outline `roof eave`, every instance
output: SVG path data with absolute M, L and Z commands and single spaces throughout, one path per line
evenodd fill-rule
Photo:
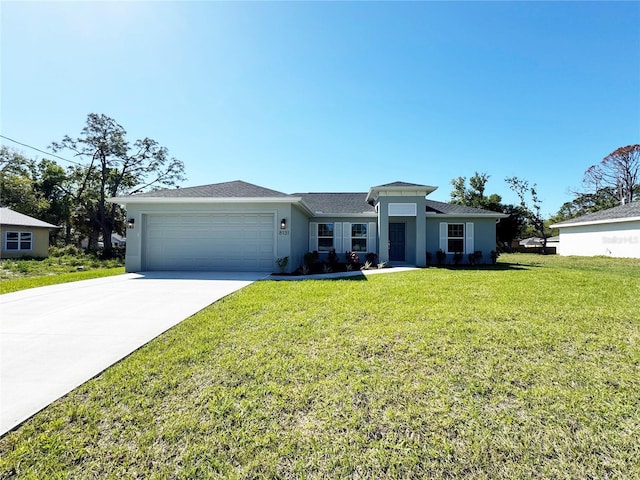
M 586 226 L 591 225 L 606 224 L 627 222 L 640 221 L 640 215 L 635 217 L 627 217 L 611 219 L 597 220 L 566 223 L 568 222 L 562 222 L 555 224 L 551 225 L 550 228 L 561 228 L 579 226 Z
M 50 224 L 45 225 L 41 225 L 10 223 L 0 223 L 1 227 L 7 227 L 28 228 L 45 228 L 50 230 L 63 228 L 61 226 L 57 226 Z
M 497 213 L 446 213 L 430 212 L 426 212 L 427 216 L 435 216 L 443 218 L 458 218 L 462 217 L 469 218 L 506 218 L 510 216 L 506 214 Z
M 302 203 L 301 197 L 294 197 L 289 196 L 285 197 L 116 197 L 108 198 L 107 201 L 123 205 L 134 204 L 168 204 L 172 203 L 176 204 L 191 204 L 195 203 L 202 204 L 225 203 Z
M 378 186 L 370 188 L 365 201 L 369 203 L 373 202 L 384 192 L 386 196 L 390 196 L 395 193 L 405 192 L 414 194 L 416 196 L 427 196 L 438 188 L 437 186 L 429 186 L 426 185 L 422 186 L 414 186 L 416 187 L 408 186 Z
M 375 212 L 367 213 L 369 212 L 349 213 L 334 213 L 316 212 L 312 212 L 312 216 L 316 218 L 350 218 L 348 217 L 357 218 L 377 218 L 377 214 Z

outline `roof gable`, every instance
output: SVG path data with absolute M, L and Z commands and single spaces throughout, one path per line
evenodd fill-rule
M 437 189 L 437 187 L 406 182 L 397 181 L 391 183 L 372 187 L 370 188 L 366 198 L 366 202 L 373 203 L 377 202 L 380 196 L 416 196 L 425 197 Z
M 425 188 L 434 188 L 429 186 L 425 185 L 406 182 L 400 181 L 397 181 L 377 186 L 371 188 L 392 187 L 418 187 L 422 189 Z
M 53 229 L 61 228 L 51 224 L 21 213 L 12 210 L 6 207 L 2 207 L 0 210 L 0 225 L 8 225 L 26 227 L 46 228 Z

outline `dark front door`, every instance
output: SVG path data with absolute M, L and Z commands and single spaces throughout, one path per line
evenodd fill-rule
M 405 262 L 405 223 L 389 223 L 389 260 L 392 261 Z

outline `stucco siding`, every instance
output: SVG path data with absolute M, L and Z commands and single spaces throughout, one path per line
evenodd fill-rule
M 490 252 L 496 249 L 496 221 L 493 217 L 488 219 L 480 218 L 456 217 L 443 218 L 436 215 L 427 217 L 427 230 L 426 235 L 427 241 L 426 252 L 430 253 L 432 257 L 431 262 L 436 263 L 436 253 L 440 247 L 440 223 L 458 223 L 467 225 L 469 223 L 473 223 L 473 252 L 468 250 L 469 243 L 465 240 L 465 256 L 476 251 L 481 251 L 483 255 L 481 263 L 490 263 Z M 451 261 L 452 255 L 447 255 L 447 262 Z M 463 262 L 467 262 L 466 256 Z M 465 235 L 469 234 L 468 230 Z
M 561 227 L 560 232 L 560 241 L 558 253 L 564 256 L 596 256 L 601 255 L 626 258 L 640 258 L 640 220 L 630 222 L 610 223 L 591 225 Z
M 290 244 L 291 246 L 289 263 L 285 271 L 292 272 L 299 266 L 303 264 L 304 256 L 308 251 L 309 241 L 309 219 L 299 208 L 291 207 L 291 223 Z
M 19 226 L 3 225 L 0 228 L 0 233 L 1 245 L 0 249 L 1 253 L 0 258 L 20 258 L 26 256 L 41 258 L 47 257 L 49 249 L 49 229 L 36 227 L 27 227 Z M 33 237 L 31 250 L 21 250 L 17 251 L 13 250 L 6 250 L 6 238 L 5 231 L 14 232 L 31 232 Z
M 272 214 L 274 219 L 273 236 L 272 271 L 278 271 L 275 262 L 277 258 L 291 255 L 291 235 L 279 235 L 280 220 L 286 218 L 290 222 L 292 209 L 289 203 L 229 203 L 212 204 L 205 203 L 185 203 L 177 204 L 165 203 L 129 204 L 127 211 L 127 218 L 135 221 L 135 228 L 127 230 L 126 272 L 135 272 L 143 270 L 145 266 L 143 235 L 149 216 L 160 215 L 182 215 L 180 216 L 215 214 Z
M 311 223 L 318 224 L 323 223 L 340 224 L 334 231 L 334 247 L 338 256 L 341 261 L 346 261 L 345 252 L 351 251 L 350 238 L 349 230 L 345 231 L 346 227 L 351 224 L 366 224 L 368 232 L 375 238 L 367 242 L 367 246 L 366 251 L 357 251 L 363 263 L 364 262 L 366 253 L 372 251 L 378 253 L 378 237 L 376 217 L 370 217 L 314 217 L 309 220 L 309 226 Z M 307 246 L 304 253 L 320 249 L 314 247 L 313 240 L 308 236 L 309 228 L 307 230 Z M 328 257 L 328 252 L 319 251 L 319 259 L 325 261 Z M 296 230 L 296 235 L 300 233 Z

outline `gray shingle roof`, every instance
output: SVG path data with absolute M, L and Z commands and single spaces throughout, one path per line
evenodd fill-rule
M 61 227 L 56 226 L 21 213 L 16 212 L 6 207 L 2 207 L 0 210 L 0 225 L 7 225 L 29 227 L 36 227 L 56 229 Z
M 621 205 L 608 209 L 585 215 L 561 222 L 557 224 L 553 225 L 553 227 L 559 227 L 571 225 L 579 223 L 586 223 L 626 219 L 640 217 L 640 201 L 636 201 L 625 205 Z
M 481 214 L 490 215 L 503 215 L 501 213 L 482 209 L 452 204 L 430 200 L 426 200 L 427 212 L 440 214 L 457 215 L 477 215 Z
M 324 192 L 299 193 L 287 194 L 241 181 L 232 181 L 214 184 L 176 189 L 169 189 L 143 193 L 121 198 L 121 200 L 141 198 L 180 198 L 184 199 L 195 198 L 285 198 L 293 199 L 299 196 L 313 214 L 355 215 L 368 214 L 375 215 L 375 208 L 367 202 L 369 194 L 365 192 L 346 193 Z M 427 200 L 427 212 L 442 214 L 465 215 L 501 215 L 490 211 Z M 427 186 L 404 182 L 394 182 L 374 188 L 397 187 L 414 187 L 428 189 L 436 188 Z
M 390 183 L 377 186 L 376 186 L 372 188 L 389 187 L 418 187 L 431 188 L 431 187 L 424 185 L 406 182 L 401 181 L 397 181 Z
M 238 180 L 234 181 L 191 187 L 159 190 L 132 195 L 130 198 L 148 197 L 149 198 L 253 198 L 266 198 L 289 197 L 289 195 L 284 193 L 242 181 Z
M 366 202 L 367 193 L 297 193 L 293 196 L 300 196 L 313 213 L 334 214 L 357 214 L 368 213 L 375 214 L 375 208 Z M 426 211 L 438 214 L 461 215 L 502 215 L 499 213 L 481 209 L 456 205 L 430 200 L 426 200 Z
M 304 202 L 313 213 L 338 214 L 357 214 L 368 213 L 375 214 L 374 208 L 366 202 L 367 193 L 297 193 L 293 196 L 300 196 Z

